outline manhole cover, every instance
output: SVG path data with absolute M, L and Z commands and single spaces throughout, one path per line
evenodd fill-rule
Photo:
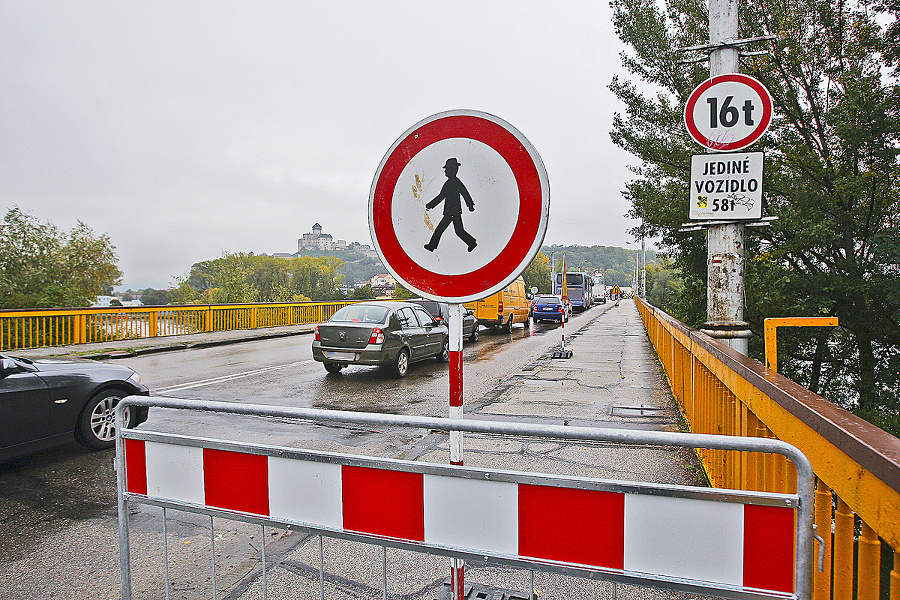
M 668 416 L 665 409 L 641 405 L 634 406 L 622 405 L 615 405 L 610 408 L 610 413 L 612 416 L 627 417 L 664 418 Z

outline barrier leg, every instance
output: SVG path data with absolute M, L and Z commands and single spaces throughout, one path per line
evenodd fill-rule
M 167 509 L 163 506 L 163 526 L 164 548 L 164 564 L 165 586 L 165 596 L 166 600 L 170 600 L 170 581 L 169 572 L 168 549 L 167 518 Z
M 211 552 L 211 567 L 212 589 L 212 600 L 216 600 L 217 596 L 217 585 L 216 578 L 215 559 L 214 536 L 214 531 L 213 518 L 210 514 L 210 530 Z
M 260 551 L 261 553 L 262 575 L 263 599 L 267 600 L 267 564 L 265 552 L 266 535 L 265 534 L 265 526 L 261 525 L 261 547 Z

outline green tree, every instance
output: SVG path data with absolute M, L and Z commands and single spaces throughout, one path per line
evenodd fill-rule
M 15 207 L 8 209 L 0 226 L 0 308 L 41 308 L 89 306 L 97 295 L 109 294 L 114 286 L 120 284 L 122 274 L 118 267 L 115 247 L 107 235 L 97 235 L 80 220 L 70 232 L 63 232 L 50 222 L 44 223 Z
M 535 257 L 522 273 L 525 284 L 526 290 L 530 291 L 532 287 L 538 287 L 538 293 L 552 293 L 550 277 L 549 259 L 544 253 L 539 251 Z
M 900 338 L 898 290 L 900 279 L 895 247 L 900 209 L 897 180 L 900 121 L 900 89 L 885 73 L 890 64 L 882 51 L 890 46 L 890 38 L 876 20 L 872 3 L 816 0 L 762 0 L 741 5 L 741 38 L 776 35 L 764 55 L 742 57 L 741 70 L 759 79 L 770 90 L 774 103 L 773 125 L 755 149 L 766 151 L 765 211 L 780 218 L 768 228 L 746 228 L 746 318 L 759 335 L 765 316 L 838 315 L 844 332 L 831 337 L 815 334 L 789 341 L 784 348 L 792 359 L 786 369 L 804 385 L 823 384 L 823 376 L 836 387 L 821 392 L 868 419 L 898 431 L 900 396 L 896 375 Z M 681 275 L 685 292 L 673 302 L 679 317 L 693 325 L 705 320 L 706 247 L 704 235 L 678 232 L 687 215 L 690 154 L 700 151 L 683 129 L 682 110 L 690 91 L 708 77 L 707 64 L 684 64 L 678 49 L 708 41 L 707 5 L 689 0 L 668 0 L 664 6 L 642 0 L 613 0 L 614 22 L 618 35 L 632 50 L 623 56 L 624 65 L 643 85 L 615 78 L 610 87 L 625 104 L 627 115 L 616 115 L 611 134 L 613 141 L 642 160 L 624 194 L 632 203 L 630 216 L 642 220 L 645 234 L 661 237 Z M 751 341 L 751 353 L 761 359 L 759 336 Z
M 374 299 L 375 297 L 371 285 L 367 284 L 357 288 L 351 293 L 350 298 L 352 300 L 359 300 Z
M 141 304 L 148 306 L 162 306 L 169 303 L 169 294 L 168 290 L 159 290 L 151 288 L 146 288 L 141 295 Z

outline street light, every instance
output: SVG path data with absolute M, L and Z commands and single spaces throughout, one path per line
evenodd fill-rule
M 635 256 L 635 287 L 639 297 L 646 299 L 646 263 L 645 240 L 642 234 L 640 238 L 640 262 L 639 262 L 637 250 Z M 637 241 L 633 242 L 626 241 L 626 244 L 637 246 Z

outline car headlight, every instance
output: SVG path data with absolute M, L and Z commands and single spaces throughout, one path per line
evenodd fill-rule
M 142 380 L 141 381 L 141 377 L 137 372 L 133 372 L 131 376 L 127 379 L 134 381 L 136 383 L 140 384 Z

